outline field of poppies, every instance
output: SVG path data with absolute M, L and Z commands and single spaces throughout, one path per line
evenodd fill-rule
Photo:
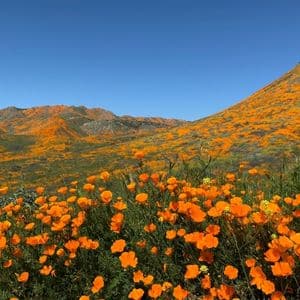
M 115 175 L 103 170 L 86 178 L 85 182 L 74 181 L 57 188 L 56 194 L 51 192 L 44 186 L 37 187 L 34 192 L 15 195 L 7 186 L 0 185 L 1 208 L 0 213 L 0 299 L 131 299 L 135 300 L 144 299 L 270 299 L 274 300 L 297 299 L 300 295 L 300 192 L 295 179 L 285 174 L 275 175 L 259 168 L 242 163 L 237 172 L 225 172 L 217 177 L 211 176 L 194 177 L 188 176 L 180 168 L 157 172 L 148 167 L 143 152 L 139 151 L 135 155 L 137 166 L 134 171 Z

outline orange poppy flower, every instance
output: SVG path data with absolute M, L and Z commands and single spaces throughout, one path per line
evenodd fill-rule
M 109 172 L 105 171 L 104 171 L 102 172 L 101 172 L 99 177 L 104 181 L 108 181 L 108 180 L 110 176 Z
M 293 273 L 293 272 L 289 264 L 290 263 L 284 262 L 275 262 L 275 264 L 271 267 L 273 275 L 275 276 L 279 276 L 283 277 L 292 275 Z
M 148 289 L 148 294 L 150 298 L 156 299 L 161 296 L 162 292 L 162 286 L 159 284 L 153 284 L 149 290 Z
M 144 204 L 148 199 L 148 194 L 146 193 L 140 193 L 136 195 L 135 200 L 139 203 Z
M 114 232 L 119 233 L 121 230 L 124 218 L 124 214 L 120 213 L 116 213 L 118 214 L 113 215 L 111 219 L 111 224 L 110 229 Z
M 13 260 L 11 259 L 8 260 L 3 263 L 3 267 L 6 268 L 10 268 L 13 264 Z
M 119 201 L 117 201 L 113 206 L 115 209 L 121 211 L 126 209 L 127 207 L 126 203 L 125 203 L 121 200 Z
M 272 293 L 271 298 L 271 300 L 286 300 L 286 298 L 283 294 L 283 293 L 279 291 L 274 291 L 276 292 Z
M 228 300 L 232 299 L 232 295 L 233 296 L 235 292 L 233 287 L 222 284 L 221 285 L 219 289 L 217 289 L 217 294 L 219 299 Z
M 32 230 L 35 226 L 35 224 L 36 223 L 32 222 L 28 224 L 23 228 L 26 230 Z
M 186 233 L 186 230 L 182 228 L 177 230 L 177 234 L 179 237 L 183 237 Z
M 295 244 L 300 245 L 300 233 L 294 233 L 296 234 L 292 234 L 290 237 L 290 240 L 294 242 Z
M 79 299 L 80 300 L 90 300 L 90 297 L 86 295 L 82 295 Z
M 111 247 L 111 251 L 112 253 L 123 252 L 125 247 L 126 247 L 126 241 L 124 239 L 120 239 L 118 240 L 117 240 L 113 243 Z
M 268 250 L 264 253 L 265 257 L 265 260 L 269 262 L 274 262 L 279 261 L 280 257 L 280 253 L 277 248 L 272 248 Z
M 144 275 L 142 271 L 138 270 L 138 271 L 133 272 L 133 281 L 136 283 L 140 283 L 138 282 L 143 281 L 144 277 Z
M 230 182 L 236 181 L 235 180 L 235 174 L 231 173 L 227 173 L 226 175 L 226 179 Z
M 143 173 L 139 175 L 139 180 L 144 183 L 146 183 L 148 181 L 149 177 L 150 176 L 146 173 Z
M 1 188 L 0 189 L 0 195 L 6 195 L 8 192 L 9 188 L 7 187 L 3 187 Z
M 72 253 L 77 251 L 77 250 L 80 245 L 79 241 L 75 240 L 70 240 L 64 244 L 64 246 L 68 251 Z
M 24 283 L 28 281 L 29 277 L 29 273 L 27 272 L 22 272 L 21 274 L 17 274 L 16 273 L 18 282 Z
M 200 274 L 199 267 L 200 266 L 193 264 L 195 265 L 187 265 L 186 268 L 186 272 L 184 276 L 185 279 L 194 279 Z
M 250 206 L 245 204 L 240 203 L 242 204 L 231 203 L 230 206 L 230 211 L 234 216 L 239 218 L 244 217 L 246 217 L 250 212 L 252 210 Z
M 86 183 L 85 185 L 84 183 L 83 189 L 88 192 L 91 192 L 95 190 L 95 186 L 94 185 L 90 183 Z
M 205 219 L 206 213 L 202 211 L 200 207 L 198 205 L 194 204 L 193 203 L 189 209 L 189 215 L 192 220 L 197 223 L 203 222 Z
M 203 237 L 203 242 L 204 248 L 215 248 L 217 247 L 219 243 L 218 238 L 217 238 L 211 234 L 206 234 L 204 238 Z M 197 244 L 197 249 L 198 247 L 198 242 Z M 200 247 L 199 249 L 201 249 Z
M 258 174 L 258 170 L 255 168 L 251 168 L 253 169 L 248 170 L 249 175 L 253 175 L 251 176 L 256 175 Z
M 139 150 L 140 151 L 135 151 L 134 154 L 134 158 L 141 160 L 142 159 L 145 157 L 145 153 L 143 151 Z
M 128 298 L 134 300 L 138 300 L 142 299 L 142 298 L 144 294 L 144 290 L 140 288 L 137 289 L 135 288 L 129 293 Z
M 169 247 L 167 248 L 166 249 L 164 253 L 166 254 L 164 255 L 171 256 L 173 252 L 173 248 Z
M 204 278 L 201 279 L 201 287 L 204 289 L 210 289 L 211 287 L 211 280 L 209 275 L 205 275 Z
M 206 231 L 206 232 L 211 234 L 214 235 L 218 235 L 220 231 L 220 226 L 218 225 L 209 224 L 211 225 L 207 226 Z
M 5 236 L 1 236 L 0 239 L 0 250 L 1 250 L 5 249 L 7 242 L 7 240 Z
M 273 293 L 275 290 L 275 286 L 273 282 L 269 280 L 263 280 L 261 286 L 261 290 L 262 290 L 264 294 L 268 295 Z
M 169 240 L 173 240 L 176 236 L 177 235 L 176 230 L 167 230 L 166 233 L 166 238 Z
M 245 262 L 246 266 L 250 268 L 255 266 L 256 262 L 257 261 L 253 258 L 249 258 L 248 260 L 247 258 Z
M 136 256 L 134 251 L 130 251 L 128 252 L 124 252 L 120 255 L 119 259 L 123 268 L 132 267 L 136 267 L 138 260 Z
M 40 255 L 39 262 L 41 264 L 43 264 L 47 261 L 48 257 L 47 255 L 42 255 L 41 257 Z
M 285 236 L 280 236 L 278 239 L 278 244 L 279 242 L 280 246 L 286 249 L 292 248 L 294 246 L 293 242 L 287 237 Z
M 99 292 L 104 286 L 104 280 L 102 276 L 98 276 L 94 279 L 93 284 L 93 285 L 91 289 L 92 293 L 94 293 L 94 294 Z
M 173 295 L 176 300 L 182 300 L 186 299 L 189 293 L 189 292 L 181 287 L 181 285 L 177 285 L 173 290 Z
M 144 280 L 142 280 L 145 285 L 149 285 L 152 284 L 152 283 L 154 279 L 155 278 L 151 275 L 147 275 L 147 276 L 142 279 Z
M 148 232 L 149 233 L 154 232 L 155 231 L 157 227 L 154 223 L 151 223 L 145 226 L 144 227 L 144 231 Z
M 153 254 L 157 254 L 158 252 L 158 247 L 154 246 L 150 249 L 150 252 Z
M 45 189 L 44 187 L 38 187 L 36 188 L 36 192 L 38 195 L 42 195 L 44 193 Z
M 52 272 L 53 268 L 50 264 L 49 266 L 43 266 L 42 270 L 41 268 L 40 271 L 39 270 L 40 274 L 47 276 Z
M 112 197 L 113 195 L 111 191 L 107 190 L 106 190 L 102 192 L 100 196 L 101 196 L 101 199 L 103 203 L 108 204 L 110 201 L 111 203 Z
M 230 265 L 227 265 L 224 270 L 224 274 L 230 279 L 232 280 L 237 278 L 238 276 L 238 269 Z

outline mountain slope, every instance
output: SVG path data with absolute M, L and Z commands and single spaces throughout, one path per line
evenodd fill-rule
M 173 149 L 173 151 L 187 153 L 191 156 L 195 155 L 204 149 L 212 156 L 230 156 L 235 155 L 241 159 L 257 161 L 257 162 L 276 157 L 276 155 L 285 151 L 289 153 L 300 146 L 300 65 L 297 65 L 295 68 L 270 84 L 233 106 L 221 112 L 206 118 L 179 127 L 162 134 L 155 135 L 156 142 L 160 145 L 160 149 Z M 140 142 L 141 147 L 149 145 L 150 138 Z
M 37 182 L 52 182 L 57 184 L 64 178 L 74 179 L 104 169 L 113 170 L 123 170 L 132 164 L 132 155 L 135 150 L 141 149 L 146 153 L 148 161 L 154 168 L 160 166 L 166 159 L 175 160 L 180 157 L 187 161 L 201 155 L 217 157 L 221 161 L 249 161 L 254 164 L 269 163 L 275 164 L 281 155 L 299 155 L 300 141 L 300 65 L 297 65 L 294 69 L 237 104 L 217 114 L 192 122 L 186 122 L 156 118 L 135 118 L 127 116 L 120 117 L 101 109 L 88 109 L 84 107 L 68 107 L 64 106 L 40 107 L 24 110 L 11 107 L 0 111 L 0 182 L 8 182 L 17 185 L 21 182 L 26 185 L 33 185 Z

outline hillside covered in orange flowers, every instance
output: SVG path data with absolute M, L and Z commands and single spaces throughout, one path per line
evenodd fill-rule
M 135 118 L 127 116 L 119 117 L 108 111 L 101 109 L 88 109 L 84 107 L 50 106 L 27 109 L 20 109 L 13 107 L 0 110 L 0 180 L 11 185 L 32 183 L 44 181 L 58 182 L 62 180 L 71 179 L 86 175 L 86 166 L 89 165 L 89 173 L 100 169 L 117 170 L 125 170 L 132 162 L 132 153 L 137 150 L 144 150 L 152 167 L 158 167 L 165 163 L 167 158 L 169 164 L 179 159 L 188 160 L 199 156 L 212 157 L 223 161 L 229 158 L 238 161 L 249 161 L 253 164 L 272 163 L 280 156 L 284 155 L 297 159 L 299 153 L 300 137 L 300 64 L 275 81 L 233 106 L 217 114 L 192 122 L 188 122 L 158 118 Z

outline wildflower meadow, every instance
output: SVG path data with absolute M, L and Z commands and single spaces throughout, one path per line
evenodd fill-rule
M 143 151 L 134 154 L 139 166 L 132 173 L 115 176 L 106 171 L 87 177 L 84 182 L 72 181 L 69 185 L 58 187 L 55 193 L 49 193 L 46 186 L 37 186 L 32 196 L 13 196 L 8 187 L 1 185 L 0 246 L 0 299 L 120 299 L 206 299 L 270 299 L 274 300 L 295 299 L 299 296 L 300 278 L 300 194 L 292 187 L 279 194 L 270 194 L 270 184 L 278 185 L 258 169 L 242 164 L 237 172 L 225 173 L 217 178 L 205 177 L 200 180 L 195 178 L 188 181 L 180 170 L 153 171 L 146 166 Z

